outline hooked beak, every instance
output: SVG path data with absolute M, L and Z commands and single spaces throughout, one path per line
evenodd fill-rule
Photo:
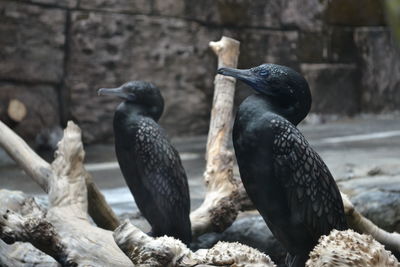
M 127 98 L 127 94 L 123 91 L 122 87 L 117 87 L 119 88 L 102 88 L 98 90 L 98 95 L 106 95 L 117 96 L 123 98 Z
M 259 79 L 258 76 L 251 72 L 250 69 L 243 69 L 225 68 L 219 68 L 217 72 L 219 74 L 226 76 L 230 76 L 242 81 L 252 87 L 255 88 L 257 84 Z

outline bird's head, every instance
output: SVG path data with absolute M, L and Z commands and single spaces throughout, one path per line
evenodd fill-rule
M 164 101 L 159 89 L 151 83 L 143 81 L 131 81 L 126 83 L 116 88 L 102 88 L 98 90 L 98 95 L 106 95 L 117 96 L 125 100 L 127 103 L 136 104 L 146 107 L 151 116 L 152 115 L 157 121 L 161 115 L 163 111 L 164 105 Z
M 308 113 L 311 107 L 311 93 L 307 81 L 298 73 L 292 69 L 284 66 L 273 64 L 263 64 L 254 68 L 246 69 L 222 68 L 218 69 L 219 74 L 227 76 L 231 76 L 242 81 L 253 88 L 258 93 L 268 97 L 274 105 L 278 106 L 280 109 L 295 113 L 293 120 L 297 122 L 296 124 L 304 118 Z

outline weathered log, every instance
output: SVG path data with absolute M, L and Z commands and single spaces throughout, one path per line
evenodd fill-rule
M 396 267 L 400 264 L 390 251 L 385 250 L 384 246 L 376 241 L 370 235 L 362 235 L 357 233 L 352 230 L 341 231 L 333 230 L 329 235 L 323 236 L 319 239 L 319 243 L 310 254 L 310 258 L 306 263 L 307 267 L 327 266 L 338 267 L 352 267 L 356 266 L 383 267 Z
M 21 100 L 15 99 L 11 99 L 8 105 L 7 112 L 8 115 L 13 121 L 18 122 L 22 121 L 26 116 L 27 114 L 27 110 L 25 104 L 20 101 Z
M 357 211 L 354 206 L 349 199 L 344 193 L 341 193 L 343 201 L 346 217 L 350 227 L 351 228 L 360 233 L 372 235 L 371 236 L 375 239 L 382 244 L 386 246 L 387 249 L 400 253 L 400 234 L 395 232 L 390 233 L 380 228 L 372 222 Z
M 1 240 L 0 241 L 0 266 L 25 267 L 31 266 L 40 267 L 58 267 L 62 266 L 51 257 L 32 246 L 32 244 L 28 243 L 17 242 L 11 245 L 8 245 Z
M 89 198 L 89 210 L 96 223 L 112 230 L 118 225 L 118 220 L 83 167 L 84 152 L 82 147 L 80 129 L 70 122 L 60 143 L 56 158 L 51 166 L 30 149 L 28 145 L 0 121 L 0 144 L 33 179 L 49 194 L 50 206 L 47 212 L 43 210 L 32 200 L 26 198 L 18 208 L 11 208 L 9 204 L 0 206 L 9 208 L 0 210 L 0 237 L 8 243 L 19 241 L 29 242 L 64 265 L 115 266 L 132 266 L 132 262 L 157 266 L 166 266 L 173 264 L 180 266 L 217 266 L 238 263 L 248 266 L 260 264 L 264 267 L 267 260 L 266 256 L 245 246 L 222 243 L 210 250 L 201 250 L 195 254 L 180 242 L 169 237 L 163 237 L 156 239 L 149 237 L 132 225 L 126 223 L 117 229 L 115 233 L 98 228 L 89 223 L 87 211 Z M 235 80 L 229 77 L 217 75 L 215 81 L 215 91 L 206 156 L 207 162 L 205 177 L 207 192 L 203 204 L 191 214 L 192 228 L 194 236 L 211 231 L 223 231 L 234 221 L 239 211 L 252 207 L 240 180 L 233 178 L 233 154 L 228 148 L 233 102 Z M 390 234 L 378 228 L 356 211 L 350 202 L 343 197 L 347 218 L 352 228 L 364 233 L 369 233 L 379 241 L 395 251 L 400 251 L 400 239 L 397 233 Z M 218 42 L 211 42 L 210 45 L 218 56 L 219 66 L 236 67 L 239 45 L 237 41 L 224 37 Z M 115 245 L 114 239 L 127 256 Z
M 17 242 L 9 246 L 0 239 L 0 266 L 43 266 L 50 267 L 61 266 L 53 258 L 44 253 L 32 246 L 32 244 L 28 243 Z M 19 191 L 13 191 L 2 189 L 0 191 L 0 212 L 3 212 L 8 209 L 13 212 L 16 212 L 24 216 L 31 213 L 36 209 L 40 209 L 34 202 L 33 198 L 28 198 L 26 195 Z
M 34 152 L 24 140 L 17 135 L 8 127 L 4 123 L 0 121 L 0 145 L 35 182 L 47 193 L 49 190 L 49 183 L 54 177 L 53 170 L 49 164 Z M 119 221 L 117 217 L 105 200 L 104 196 L 93 182 L 91 175 L 83 169 L 82 173 L 86 180 L 86 184 L 88 189 L 89 213 L 93 219 L 94 222 L 100 227 L 110 230 L 114 230 L 119 225 Z
M 190 214 L 193 236 L 197 236 L 207 232 L 213 231 L 220 232 L 224 230 L 232 224 L 236 217 L 240 208 L 238 180 L 234 179 L 233 174 L 233 153 L 228 148 L 228 144 L 230 137 L 233 104 L 236 80 L 233 78 L 217 74 L 214 81 L 215 89 L 208 136 L 206 156 L 206 168 L 204 176 L 206 187 L 206 193 L 205 198 L 201 206 Z M 218 67 L 236 67 L 239 54 L 239 42 L 231 38 L 223 37 L 219 42 L 210 42 L 210 46 L 218 57 Z
M 134 226 L 129 221 L 125 221 L 122 225 L 115 230 L 114 235 L 115 240 L 119 247 L 126 253 L 135 265 L 140 266 L 165 267 L 168 266 L 182 267 L 201 266 L 262 266 L 266 267 L 271 266 L 275 266 L 269 257 L 255 249 L 249 247 L 238 243 L 233 243 L 219 242 L 212 248 L 208 249 L 201 249 L 194 253 L 189 249 L 180 241 L 168 236 L 156 238 L 149 237 L 140 230 Z
M 42 210 L 33 199 L 26 197 L 21 206 L 11 209 L 12 205 L 6 204 L 7 209 L 2 208 L 0 212 L 0 238 L 8 244 L 18 241 L 29 242 L 40 250 L 51 256 L 64 266 L 134 266 L 128 258 L 117 246 L 112 236 L 113 232 L 96 227 L 89 222 L 87 211 L 88 204 L 85 177 L 86 172 L 83 166 L 84 153 L 81 138 L 81 132 L 78 126 L 70 122 L 65 130 L 63 139 L 59 142 L 55 160 L 51 165 L 51 175 L 48 180 L 48 186 L 49 208 L 47 212 Z

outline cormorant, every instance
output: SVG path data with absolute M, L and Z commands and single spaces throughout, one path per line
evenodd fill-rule
M 154 236 L 168 235 L 179 239 L 188 245 L 191 241 L 190 200 L 187 178 L 178 153 L 168 139 L 164 131 L 157 123 L 163 111 L 164 101 L 159 89 L 150 83 L 141 81 L 130 81 L 117 88 L 103 88 L 98 91 L 98 95 L 115 95 L 125 100 L 116 109 L 113 122 L 115 139 L 115 150 L 122 173 L 140 211 L 148 221 L 152 228 L 149 235 Z
M 319 236 L 329 234 L 332 229 L 344 230 L 348 228 L 340 192 L 329 170 L 320 157 L 310 146 L 296 126 L 301 121 L 305 118 L 311 108 L 311 93 L 307 82 L 301 75 L 288 67 L 272 64 L 264 64 L 257 67 L 245 70 L 226 68 L 219 68 L 218 73 L 223 75 L 235 77 L 253 88 L 257 92 L 243 101 L 237 112 L 233 129 L 233 143 L 242 181 L 249 196 L 274 235 L 289 252 L 287 262 L 289 266 L 304 266 L 310 252 L 317 243 Z

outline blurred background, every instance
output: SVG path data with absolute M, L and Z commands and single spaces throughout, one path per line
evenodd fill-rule
M 118 215 L 132 218 L 145 224 L 139 215 L 121 174 L 114 153 L 112 122 L 114 111 L 120 100 L 110 97 L 97 97 L 97 89 L 104 87 L 116 87 L 129 80 L 144 80 L 153 82 L 161 89 L 166 105 L 161 121 L 180 153 L 189 178 L 192 209 L 198 207 L 204 196 L 203 178 L 205 145 L 213 94 L 213 80 L 216 73 L 217 58 L 208 47 L 208 42 L 219 40 L 223 34 L 241 41 L 239 68 L 248 68 L 264 63 L 275 63 L 289 66 L 302 73 L 309 82 L 313 97 L 312 112 L 300 128 L 310 142 L 330 168 L 342 191 L 346 192 L 361 212 L 387 231 L 400 231 L 400 53 L 392 33 L 400 34 L 400 27 L 391 29 L 388 25 L 399 23 L 400 1 L 390 0 L 241 0 L 0 0 L 0 119 L 20 135 L 47 160 L 51 160 L 53 151 L 68 120 L 74 120 L 83 130 L 86 153 L 86 166 Z M 266 226 L 261 217 L 255 217 L 240 226 L 238 231 L 231 230 L 211 240 L 241 241 L 271 254 L 276 245 L 267 242 Z M 0 148 L 0 188 L 19 190 L 32 194 L 45 203 L 46 196 Z M 252 92 L 242 84 L 237 83 L 236 106 Z M 240 237 L 241 232 L 250 236 Z
M 71 120 L 77 122 L 83 130 L 85 143 L 97 143 L 112 139 L 112 117 L 118 99 L 97 96 L 96 90 L 101 87 L 116 87 L 129 80 L 142 80 L 151 81 L 161 88 L 166 105 L 161 122 L 171 136 L 193 136 L 207 133 L 216 67 L 216 58 L 208 47 L 208 42 L 220 39 L 222 34 L 241 41 L 240 68 L 248 68 L 266 62 L 287 65 L 301 72 L 309 82 L 313 95 L 312 113 L 319 114 L 317 122 L 332 118 L 369 113 L 377 114 L 392 113 L 400 109 L 400 54 L 396 49 L 386 22 L 383 1 L 373 0 L 288 0 L 276 1 L 254 0 L 26 0 L 15 1 L 0 0 L 0 119 L 8 124 L 21 136 L 37 145 L 51 143 L 51 134 Z M 9 112 L 10 103 L 14 98 L 26 107 L 26 115 L 15 120 Z M 237 94 L 237 104 L 251 92 L 239 83 Z

